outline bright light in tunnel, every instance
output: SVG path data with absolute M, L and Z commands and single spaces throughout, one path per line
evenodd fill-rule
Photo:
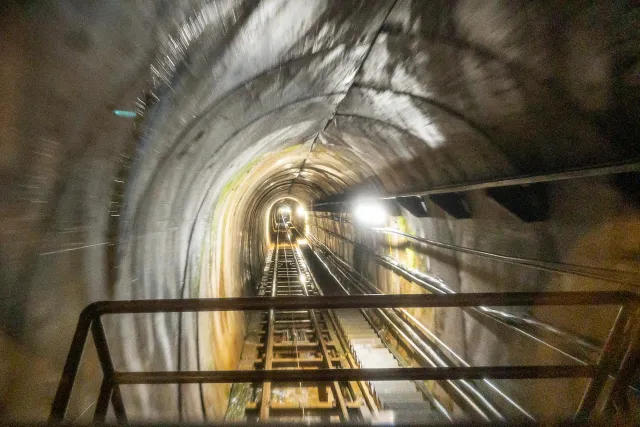
M 290 214 L 291 212 L 291 208 L 288 206 L 286 205 L 279 208 L 278 211 L 281 214 Z
M 296 210 L 297 215 L 300 217 L 304 217 L 304 216 L 306 212 L 303 206 L 299 205 Z
M 361 201 L 356 203 L 353 213 L 357 221 L 365 225 L 372 226 L 380 226 L 385 224 L 387 219 L 387 213 L 383 206 L 379 202 L 373 201 Z

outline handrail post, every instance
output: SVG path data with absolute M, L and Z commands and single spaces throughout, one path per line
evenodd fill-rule
M 620 309 L 608 336 L 597 364 L 597 369 L 595 374 L 590 380 L 574 418 L 577 421 L 584 421 L 588 420 L 592 413 L 610 372 L 612 371 L 615 363 L 615 351 L 621 343 L 623 336 L 622 332 L 626 324 L 629 317 L 629 308 L 626 303 Z
M 102 381 L 98 398 L 94 414 L 93 423 L 98 424 L 103 424 L 105 421 L 110 399 L 112 395 L 114 382 L 112 378 L 108 378 L 105 376 Z
M 635 371 L 640 367 L 640 313 L 638 305 L 632 305 L 632 318 L 630 330 L 630 340 L 609 394 L 603 405 L 602 414 L 606 414 L 612 411 L 614 407 L 620 407 L 624 410 L 628 410 L 627 404 L 626 391 L 632 381 Z
M 89 305 L 80 314 L 78 322 L 64 367 L 62 375 L 55 395 L 48 421 L 50 423 L 61 423 L 64 419 L 79 366 L 88 335 L 89 329 L 95 314 L 93 305 Z
M 115 371 L 110 354 L 108 343 L 102 322 L 100 316 L 97 316 L 91 325 L 92 333 L 98 356 L 103 372 L 104 377 L 103 382 L 103 386 L 107 381 L 110 385 L 109 394 L 107 397 L 107 404 L 110 395 L 113 405 L 113 407 L 118 423 L 127 424 L 127 418 L 119 387 L 119 385 L 114 381 Z M 102 397 L 102 388 L 101 395 Z

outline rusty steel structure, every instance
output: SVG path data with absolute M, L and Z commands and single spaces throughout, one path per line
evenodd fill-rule
M 241 367 L 251 370 L 259 369 L 270 370 L 355 368 L 354 364 L 347 357 L 347 351 L 338 338 L 337 327 L 327 311 L 315 310 L 270 310 L 253 317 L 249 327 L 249 336 L 257 335 L 257 345 L 252 347 L 245 342 L 245 353 L 253 350 L 252 354 L 244 355 Z M 362 388 L 348 390 L 350 384 L 340 384 L 336 381 L 329 383 L 330 393 L 327 393 L 327 383 L 283 385 L 273 391 L 271 382 L 262 382 L 256 401 L 246 402 L 246 413 L 256 411 L 260 420 L 268 420 L 273 411 L 288 413 L 292 412 L 311 413 L 325 412 L 337 417 L 342 421 L 349 421 L 348 405 L 353 406 L 358 404 L 353 398 L 348 401 L 345 395 L 357 394 L 359 398 L 367 392 Z M 277 230 L 274 249 L 267 257 L 264 277 L 258 289 L 258 296 L 281 297 L 307 297 L 321 295 L 321 291 L 315 282 L 302 259 L 297 246 L 291 239 L 291 235 Z M 293 392 L 294 399 L 287 399 L 286 392 Z M 282 225 L 287 224 L 283 215 Z M 281 396 L 280 401 L 274 396 Z

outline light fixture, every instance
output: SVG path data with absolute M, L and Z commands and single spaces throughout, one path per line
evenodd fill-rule
M 303 206 L 301 205 L 299 205 L 296 210 L 297 215 L 300 217 L 304 217 L 304 216 L 306 212 Z
M 353 212 L 356 220 L 364 225 L 373 226 L 381 226 L 386 223 L 388 214 L 381 203 L 374 201 L 369 200 L 363 201 L 356 202 Z
M 300 274 L 299 279 L 300 282 L 303 286 L 306 282 L 306 278 L 304 274 Z

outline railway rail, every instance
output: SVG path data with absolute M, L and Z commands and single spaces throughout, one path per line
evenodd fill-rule
M 297 369 L 400 368 L 400 362 L 384 344 L 367 318 L 360 310 L 272 310 L 254 314 L 248 319 L 249 329 L 240 369 L 250 370 L 257 369 L 277 370 Z M 340 421 L 386 421 L 421 422 L 430 419 L 434 421 L 441 420 L 441 415 L 414 382 L 407 380 L 365 382 L 361 381 L 308 383 L 280 383 L 275 386 L 270 382 L 258 384 L 235 384 L 226 417 L 228 421 L 304 420 L 321 422 Z M 273 248 L 268 253 L 262 279 L 257 290 L 258 297 L 276 297 L 291 296 L 298 297 L 321 296 L 322 292 L 308 267 L 297 243 L 283 218 L 276 229 Z

